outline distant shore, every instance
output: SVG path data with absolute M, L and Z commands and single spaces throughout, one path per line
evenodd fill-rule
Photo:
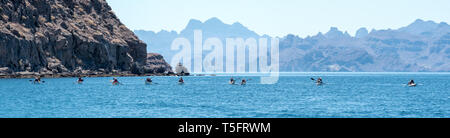
M 170 73 L 151 73 L 143 74 L 123 73 L 108 73 L 88 74 L 68 73 L 48 74 L 42 74 L 34 72 L 29 72 L 23 73 L 25 72 L 18 72 L 20 73 L 4 74 L 0 74 L 0 79 L 9 78 L 33 78 L 38 76 L 44 78 L 59 78 L 82 77 L 120 77 L 139 76 L 176 76 L 176 74 Z

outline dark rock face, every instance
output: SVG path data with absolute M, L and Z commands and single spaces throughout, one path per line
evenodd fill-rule
M 85 74 L 89 72 L 96 72 L 102 74 L 116 73 L 120 72 L 139 73 L 146 73 L 155 72 L 152 70 L 145 70 L 144 68 L 147 63 L 147 57 L 146 44 L 137 38 L 132 31 L 131 31 L 119 21 L 105 0 L 0 0 L 0 74 L 10 74 L 16 72 L 31 72 L 42 74 L 78 73 Z M 138 70 L 138 72 L 133 72 L 133 70 Z
M 173 72 L 170 65 L 165 61 L 162 55 L 155 53 L 149 53 L 148 52 L 145 66 L 143 72 L 148 73 L 160 74 L 163 73 L 168 73 L 172 74 Z

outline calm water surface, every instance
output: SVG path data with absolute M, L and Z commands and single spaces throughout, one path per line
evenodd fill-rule
M 28 79 L 0 79 L 0 117 L 28 117 L 33 118 L 44 117 L 107 118 L 111 117 L 166 118 L 204 117 L 209 118 L 325 118 L 331 117 L 356 118 L 376 117 L 387 118 L 395 117 L 408 118 L 432 117 L 433 118 L 450 117 L 450 73 L 282 73 L 277 84 L 260 84 L 258 75 L 242 76 L 233 76 L 237 78 L 251 78 L 247 85 L 229 85 L 228 81 L 231 76 L 201 76 L 183 77 L 186 83 L 182 85 L 177 84 L 177 77 L 152 77 L 157 84 L 145 85 L 143 79 L 146 77 L 118 77 L 124 85 L 112 86 L 110 81 L 113 77 L 95 78 L 85 78 L 85 84 L 75 84 L 76 78 L 43 78 L 45 83 L 37 85 L 30 83 Z M 322 86 L 316 86 L 310 78 L 321 76 L 326 84 Z M 404 84 L 413 79 L 420 85 L 416 87 L 408 87 Z

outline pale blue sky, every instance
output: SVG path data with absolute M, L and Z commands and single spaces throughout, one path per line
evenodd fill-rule
M 107 0 L 107 1 L 124 24 L 128 26 L 131 30 L 140 29 L 158 31 L 162 29 L 180 31 L 185 27 L 190 19 L 196 19 L 204 21 L 212 17 L 217 17 L 224 22 L 230 24 L 238 22 L 261 35 L 266 34 L 273 36 L 284 36 L 288 34 L 293 34 L 301 36 L 314 35 L 320 32 L 327 32 L 331 26 L 337 27 L 343 31 L 348 31 L 352 36 L 361 27 L 365 27 L 369 29 L 386 29 L 390 28 L 394 29 L 408 25 L 417 19 L 432 20 L 438 22 L 450 22 L 450 0 Z

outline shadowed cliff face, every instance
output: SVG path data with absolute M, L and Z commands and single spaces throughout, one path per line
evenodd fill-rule
M 145 65 L 144 70 L 140 72 L 153 73 L 157 73 L 155 74 L 167 72 L 172 72 L 171 67 L 164 59 L 163 56 L 157 53 L 148 53 Z
M 146 44 L 137 38 L 134 33 L 121 23 L 108 5 L 105 0 L 0 0 L 0 69 L 3 73 L 20 72 L 38 72 L 42 74 L 55 74 L 67 72 L 75 72 L 82 73 L 88 71 L 100 71 L 100 73 L 123 72 L 127 72 L 131 71 L 136 74 L 146 73 L 144 69 L 147 57 Z M 165 68 L 167 71 L 171 68 Z

